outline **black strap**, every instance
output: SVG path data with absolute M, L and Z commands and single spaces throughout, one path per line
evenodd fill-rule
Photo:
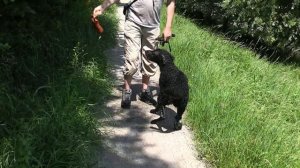
M 138 0 L 133 0 L 132 2 L 125 4 L 123 9 L 123 13 L 125 16 L 127 11 L 131 6 L 131 5 L 137 1 Z
M 159 36 L 156 40 L 160 43 L 157 43 L 164 47 L 165 44 L 167 43 L 169 47 L 169 51 L 172 52 L 171 45 L 168 39 L 168 41 L 165 41 L 163 35 L 160 37 Z M 172 34 L 171 37 L 175 37 L 175 34 Z M 158 49 L 158 46 L 157 47 Z

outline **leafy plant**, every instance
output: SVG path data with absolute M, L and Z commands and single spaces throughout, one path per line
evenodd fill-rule
M 292 52 L 299 49 L 300 42 L 300 4 L 299 0 L 290 0 L 286 1 L 280 0 L 255 0 L 251 1 L 241 0 L 212 0 L 192 1 L 183 0 L 177 2 L 179 9 L 186 13 L 193 13 L 189 15 L 196 18 L 200 16 L 196 13 L 202 13 L 202 19 L 206 22 L 213 23 L 218 27 L 222 27 L 231 33 L 242 36 L 248 36 L 259 41 L 266 43 L 269 47 L 273 46 L 289 54 L 282 56 L 287 58 L 290 57 Z

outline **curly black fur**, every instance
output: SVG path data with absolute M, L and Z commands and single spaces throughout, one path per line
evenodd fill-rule
M 157 105 L 155 109 L 151 110 L 151 113 L 160 113 L 161 117 L 164 118 L 164 108 L 166 105 L 173 104 L 177 109 L 177 114 L 175 118 L 176 120 L 174 126 L 175 129 L 181 129 L 182 123 L 181 125 L 180 121 L 185 110 L 188 102 L 189 96 L 189 91 L 188 80 L 185 74 L 176 67 L 174 63 L 174 57 L 168 52 L 161 49 L 157 49 L 153 51 L 146 51 L 146 55 L 148 59 L 158 64 L 161 72 L 159 80 L 160 92 L 158 96 L 158 100 Z

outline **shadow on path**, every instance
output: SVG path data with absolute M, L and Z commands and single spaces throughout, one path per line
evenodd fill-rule
M 117 14 L 120 18 L 120 31 L 117 36 L 118 44 L 115 48 L 107 51 L 108 60 L 115 85 L 111 96 L 106 101 L 104 109 L 105 114 L 98 118 L 101 125 L 100 130 L 104 138 L 104 144 L 103 149 L 99 155 L 99 163 L 98 167 L 107 168 L 201 168 L 205 167 L 204 163 L 199 161 L 192 142 L 192 136 L 185 125 L 181 131 L 173 131 L 174 118 L 176 114 L 171 108 L 167 108 L 165 120 L 151 124 L 158 116 L 149 112 L 154 107 L 140 101 L 139 96 L 141 89 L 141 77 L 140 73 L 134 75 L 132 83 L 132 100 L 130 109 L 123 109 L 120 107 L 121 103 L 121 95 L 123 80 L 122 66 L 124 62 L 124 37 L 122 31 L 122 25 L 124 22 L 121 7 L 118 7 Z M 159 72 L 151 78 L 150 88 L 157 100 Z
M 105 138 L 105 143 L 104 150 L 101 155 L 103 159 L 101 167 L 110 168 L 174 168 L 174 164 L 167 162 L 158 155 L 156 149 L 151 150 L 155 146 L 157 142 L 145 142 L 145 136 L 152 136 L 153 132 L 159 132 L 163 133 L 167 132 L 171 132 L 173 121 L 170 119 L 175 117 L 175 112 L 167 107 L 167 119 L 154 124 L 150 124 L 152 117 L 157 117 L 149 112 L 154 107 L 141 102 L 136 98 L 132 103 L 131 109 L 120 109 L 120 96 L 112 96 L 108 102 L 108 106 L 106 108 L 106 116 L 101 118 L 101 124 L 106 128 L 101 130 Z M 136 87 L 132 87 L 134 95 L 138 95 L 139 91 L 139 85 L 133 85 Z M 167 145 L 168 142 L 161 142 Z

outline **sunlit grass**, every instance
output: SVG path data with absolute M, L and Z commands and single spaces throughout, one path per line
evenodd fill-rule
M 177 36 L 171 41 L 172 49 L 176 64 L 188 75 L 190 87 L 190 100 L 187 111 L 187 116 L 186 120 L 193 129 L 198 146 L 199 151 L 214 165 L 218 167 L 300 167 L 300 124 L 299 120 L 300 114 L 300 68 L 298 67 L 267 62 L 266 60 L 259 59 L 255 53 L 240 45 L 226 40 L 221 36 L 216 35 L 205 29 L 199 27 L 191 22 L 191 21 L 180 16 L 176 16 L 173 31 Z

